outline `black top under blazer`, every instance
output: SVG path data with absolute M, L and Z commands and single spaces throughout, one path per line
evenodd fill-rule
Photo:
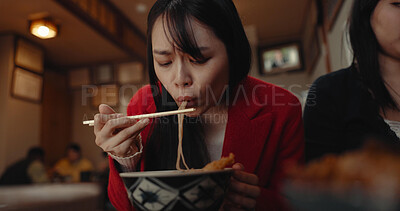
M 306 143 L 305 152 L 306 160 L 309 161 L 321 157 L 326 154 L 330 153 L 339 154 L 349 150 L 353 150 L 362 146 L 367 139 L 374 138 L 391 145 L 400 146 L 400 140 L 385 122 L 379 113 L 379 107 L 368 90 L 363 84 L 357 71 L 352 66 L 320 77 L 313 84 L 309 92 L 304 112 L 304 123 Z

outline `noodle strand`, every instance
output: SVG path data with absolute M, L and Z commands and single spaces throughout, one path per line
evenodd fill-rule
M 185 170 L 180 167 L 180 164 L 181 158 L 186 170 L 189 170 L 189 168 L 185 161 L 185 159 L 183 153 L 182 143 L 183 137 L 183 126 L 184 114 L 178 114 L 178 140 L 179 138 L 177 154 L 176 169 L 179 170 Z M 181 105 L 178 110 L 181 110 L 186 108 L 187 102 L 188 101 L 184 101 Z

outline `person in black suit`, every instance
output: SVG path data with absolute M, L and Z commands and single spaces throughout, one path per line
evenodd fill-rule
M 350 19 L 349 32 L 351 45 L 354 53 L 353 61 L 350 67 L 345 69 L 328 74 L 317 79 L 310 89 L 304 113 L 304 120 L 306 143 L 305 153 L 307 161 L 317 159 L 329 153 L 338 154 L 361 147 L 367 139 L 373 137 L 392 146 L 398 146 L 400 134 L 400 2 L 387 0 L 355 0 Z
M 22 159 L 13 164 L 9 166 L 3 174 L 0 179 L 0 185 L 19 185 L 35 183 L 46 182 L 48 181 L 47 175 L 43 164 L 44 156 L 44 150 L 39 147 L 32 147 L 28 152 L 26 158 Z

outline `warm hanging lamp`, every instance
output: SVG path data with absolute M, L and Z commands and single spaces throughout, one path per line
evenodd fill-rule
M 56 36 L 57 36 L 58 31 L 58 27 L 56 25 L 51 19 L 47 18 L 43 19 L 39 19 L 30 21 L 30 25 L 29 27 L 30 33 L 42 39 L 46 39 L 53 38 Z

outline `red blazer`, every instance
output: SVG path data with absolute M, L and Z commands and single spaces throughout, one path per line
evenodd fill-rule
M 303 162 L 304 150 L 304 141 L 301 106 L 297 98 L 286 90 L 271 84 L 263 82 L 252 77 L 248 77 L 239 84 L 233 102 L 228 111 L 228 119 L 223 146 L 222 156 L 226 156 L 231 152 L 235 154 L 235 161 L 241 163 L 245 166 L 245 171 L 256 174 L 259 178 L 259 185 L 261 188 L 261 192 L 260 196 L 257 200 L 257 205 L 256 210 L 284 210 L 289 209 L 284 198 L 280 193 L 280 186 L 284 176 L 284 169 L 285 165 L 295 162 Z M 128 199 L 127 192 L 111 157 L 110 159 L 110 173 L 108 191 L 110 200 L 115 207 L 119 210 L 134 210 Z M 145 86 L 137 92 L 131 101 L 128 107 L 128 115 L 147 113 L 155 112 L 156 108 L 153 99 L 150 86 Z M 149 126 L 141 133 L 144 146 L 149 133 L 150 128 Z

